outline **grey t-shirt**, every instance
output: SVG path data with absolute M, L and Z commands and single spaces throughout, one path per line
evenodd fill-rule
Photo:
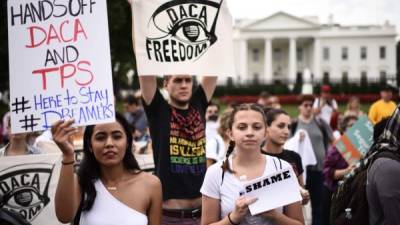
M 369 219 L 370 225 L 400 225 L 400 179 L 398 179 L 400 172 L 400 162 L 389 158 L 378 158 L 368 170 L 366 191 L 369 209 Z
M 313 167 L 313 169 L 318 171 L 322 171 L 323 167 L 323 164 L 325 157 L 327 149 L 325 147 L 323 134 L 320 128 L 315 119 L 312 119 L 310 123 L 306 123 L 298 119 L 297 130 L 302 129 L 306 130 L 310 138 L 313 149 L 316 157 L 317 163 L 317 165 Z M 320 119 L 321 125 L 321 127 L 326 130 L 329 140 L 332 140 L 333 136 L 332 137 L 332 132 L 328 125 L 326 124 L 321 120 Z

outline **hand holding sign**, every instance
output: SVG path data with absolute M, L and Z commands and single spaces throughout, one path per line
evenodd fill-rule
M 249 208 L 252 215 L 256 215 L 274 209 L 296 202 L 298 202 L 302 200 L 300 193 L 300 186 L 297 179 L 292 167 L 289 166 L 279 171 L 270 174 L 261 178 L 256 179 L 252 181 L 245 183 L 244 186 L 246 191 L 244 196 L 251 197 L 256 197 L 260 200 L 250 205 Z M 273 212 L 269 212 L 271 213 L 266 216 L 272 216 Z
M 74 145 L 72 139 L 72 135 L 76 134 L 77 132 L 77 128 L 70 126 L 74 123 L 74 119 L 66 121 L 60 120 L 53 124 L 51 131 L 55 142 L 62 152 L 65 158 L 66 157 L 73 158 L 74 154 Z
M 238 224 L 240 223 L 237 221 L 241 221 L 243 218 L 247 213 L 249 209 L 248 206 L 257 201 L 257 198 L 255 198 L 242 196 L 238 198 L 235 203 L 235 208 L 233 212 L 229 216 L 232 221 Z

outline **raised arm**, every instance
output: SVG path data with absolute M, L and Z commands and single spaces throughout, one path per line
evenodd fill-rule
M 207 99 L 207 101 L 210 101 L 214 92 L 215 88 L 216 88 L 217 80 L 217 76 L 204 76 L 201 82 L 201 84 L 205 92 Z
M 63 154 L 62 159 L 62 165 L 59 179 L 56 191 L 55 200 L 55 205 L 56 215 L 59 221 L 63 223 L 67 223 L 71 222 L 74 218 L 80 203 L 81 199 L 80 189 L 77 178 L 74 172 L 74 147 L 72 141 L 72 135 L 76 133 L 77 129 L 71 126 L 75 120 L 70 120 L 68 121 L 57 121 L 52 127 L 51 131 L 55 142 L 61 150 Z

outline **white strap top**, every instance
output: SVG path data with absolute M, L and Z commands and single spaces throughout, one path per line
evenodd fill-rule
M 116 225 L 114 224 L 123 225 L 148 225 L 148 220 L 146 215 L 131 208 L 121 202 L 112 195 L 108 191 L 100 180 L 97 180 L 94 184 L 97 194 L 93 206 L 90 211 L 82 212 L 80 223 L 82 225 Z

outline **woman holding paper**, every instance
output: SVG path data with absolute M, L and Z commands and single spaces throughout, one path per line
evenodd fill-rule
M 141 171 L 136 160 L 131 152 L 132 136 L 128 124 L 122 115 L 116 114 L 116 122 L 87 126 L 84 133 L 84 157 L 76 177 L 74 173 L 74 149 L 71 137 L 78 131 L 73 125 L 73 120 L 56 122 L 52 127 L 52 134 L 54 140 L 63 153 L 61 172 L 56 192 L 55 201 L 56 215 L 60 222 L 68 223 L 74 220 L 74 224 L 88 225 L 94 224 L 98 225 L 113 224 L 126 225 L 130 224 L 151 225 L 161 225 L 161 207 L 162 201 L 161 184 L 157 177 Z
M 288 140 L 290 133 L 291 120 L 289 116 L 284 110 L 278 109 L 264 109 L 264 113 L 266 114 L 267 136 L 266 134 L 267 141 L 266 145 L 264 145 L 261 151 L 265 154 L 277 157 L 290 163 L 292 166 L 297 177 L 298 181 L 300 185 L 300 192 L 303 199 L 302 203 L 306 205 L 310 198 L 309 193 L 304 187 L 303 168 L 301 157 L 298 153 L 283 148 L 286 141 Z
M 265 138 L 266 133 L 265 118 L 263 110 L 255 104 L 243 104 L 234 108 L 230 117 L 228 134 L 231 140 L 226 156 L 226 160 L 222 163 L 218 163 L 211 166 L 207 171 L 201 191 L 202 195 L 202 225 L 214 224 L 223 225 L 249 224 L 270 225 L 299 225 L 304 224 L 300 202 L 297 202 L 256 215 L 252 216 L 249 211 L 248 206 L 258 200 L 251 198 L 245 196 L 244 183 L 260 177 L 264 177 L 281 169 L 290 166 L 287 162 L 271 156 L 261 154 L 260 147 Z M 285 198 L 285 193 L 282 193 L 282 198 Z

